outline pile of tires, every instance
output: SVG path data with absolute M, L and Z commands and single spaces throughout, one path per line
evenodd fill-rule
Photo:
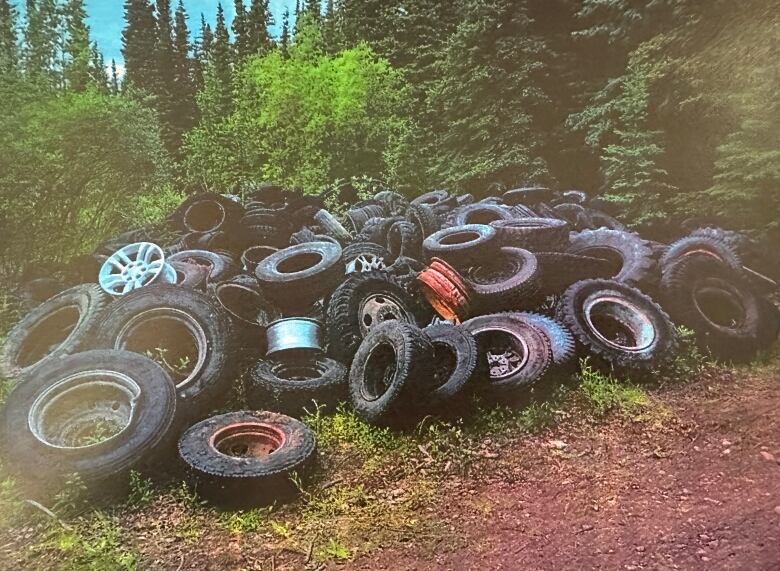
M 668 245 L 646 240 L 597 208 L 598 202 L 580 191 L 558 192 L 539 187 L 516 189 L 480 201 L 440 189 L 410 200 L 388 189 L 350 207 L 342 221 L 326 209 L 321 199 L 267 184 L 241 198 L 207 193 L 188 198 L 162 225 L 127 232 L 103 244 L 93 255 L 80 257 L 60 279 L 30 280 L 26 298 L 32 309 L 9 333 L 0 358 L 0 374 L 18 379 L 2 412 L 2 450 L 8 466 L 42 489 L 53 489 L 72 471 L 96 489 L 132 469 L 157 471 L 175 455 L 202 495 L 221 503 L 266 503 L 295 493 L 290 474 L 303 475 L 315 458 L 315 435 L 298 419 L 317 408 L 326 413 L 345 401 L 366 422 L 389 427 L 412 426 L 424 416 L 451 411 L 477 394 L 494 402 L 511 403 L 576 371 L 581 356 L 602 368 L 635 375 L 655 372 L 675 356 L 678 345 L 676 325 L 691 328 L 701 346 L 721 360 L 749 360 L 776 341 L 780 324 L 777 308 L 769 299 L 778 284 L 743 261 L 744 238 L 715 228 L 700 229 Z M 243 410 L 224 413 L 237 384 L 243 383 Z

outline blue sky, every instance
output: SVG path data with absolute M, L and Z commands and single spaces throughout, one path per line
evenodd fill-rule
M 103 53 L 107 62 L 114 58 L 120 66 L 122 61 L 121 50 L 121 33 L 124 26 L 124 0 L 85 0 L 92 40 L 97 42 L 100 49 Z M 218 0 L 184 0 L 184 5 L 189 17 L 188 24 L 191 34 L 195 35 L 199 34 L 200 20 L 200 13 L 204 14 L 208 22 L 214 25 Z M 281 26 L 282 17 L 285 7 L 289 6 L 292 13 L 294 9 L 295 0 L 270 0 L 271 11 L 276 21 L 277 27 Z M 234 0 L 223 0 L 223 6 L 228 24 L 232 21 L 235 12 L 234 7 Z M 21 8 L 24 4 L 24 0 L 15 0 L 11 2 Z M 170 0 L 175 10 L 178 0 Z M 244 0 L 246 6 L 250 0 Z M 277 29 L 272 33 L 278 33 Z

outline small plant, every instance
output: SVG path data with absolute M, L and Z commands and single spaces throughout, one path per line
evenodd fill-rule
M 181 357 L 174 362 L 170 362 L 167 357 L 168 350 L 158 347 L 154 349 L 145 351 L 145 355 L 159 364 L 177 379 L 185 379 L 190 372 L 190 368 L 191 360 L 189 356 L 185 356 Z
M 269 515 L 272 508 L 268 507 L 257 508 L 247 511 L 239 511 L 230 513 L 225 516 L 222 523 L 225 528 L 232 533 L 238 534 L 261 531 L 269 526 Z
M 129 507 L 137 509 L 150 504 L 154 496 L 154 484 L 151 479 L 145 478 L 134 470 L 130 472 L 129 481 L 129 490 L 126 503 Z
M 203 507 L 206 502 L 200 498 L 190 486 L 188 486 L 186 482 L 182 481 L 172 489 L 172 494 L 176 500 L 182 504 L 188 509 L 194 511 Z
M 336 539 L 330 538 L 322 550 L 322 552 L 326 558 L 333 558 L 344 561 L 351 559 L 352 555 L 349 549 Z
M 631 384 L 618 381 L 610 375 L 606 375 L 592 368 L 586 358 L 581 361 L 580 382 L 580 389 L 593 412 L 598 417 L 602 417 L 613 411 L 618 411 L 630 413 L 649 404 L 649 399 L 646 393 L 639 388 Z
M 87 487 L 78 474 L 74 473 L 67 476 L 62 488 L 57 493 L 54 497 L 54 502 L 52 506 L 52 511 L 59 514 L 74 514 L 84 509 L 87 504 Z
M 82 447 L 89 446 L 100 443 L 118 434 L 124 428 L 121 424 L 105 419 L 95 419 L 90 425 L 87 430 L 80 431 L 77 437 L 72 439 L 68 444 L 73 447 Z

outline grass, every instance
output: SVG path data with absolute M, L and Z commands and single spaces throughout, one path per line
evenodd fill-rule
M 593 415 L 598 418 L 602 418 L 611 413 L 616 412 L 630 414 L 634 413 L 650 405 L 650 399 L 647 393 L 637 386 L 632 384 L 628 381 L 620 381 L 611 376 L 598 371 L 591 367 L 587 360 L 583 360 L 581 365 L 579 390 Z

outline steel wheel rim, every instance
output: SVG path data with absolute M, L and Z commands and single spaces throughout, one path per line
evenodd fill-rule
M 115 371 L 95 370 L 71 375 L 54 383 L 36 398 L 28 413 L 28 427 L 35 438 L 45 446 L 62 450 L 81 450 L 105 445 L 119 438 L 130 426 L 135 416 L 137 402 L 141 395 L 140 386 L 128 376 Z M 108 431 L 108 436 L 92 442 L 91 428 L 98 432 Z M 101 428 L 99 422 L 110 424 L 109 428 Z
M 371 349 L 365 363 L 363 379 L 360 385 L 360 392 L 363 399 L 370 402 L 379 400 L 389 389 L 397 371 L 397 354 L 394 346 L 386 341 L 382 341 Z
M 362 302 L 359 309 L 358 314 L 361 332 L 364 337 L 377 324 L 390 320 L 409 321 L 409 314 L 403 307 L 402 302 L 394 296 L 390 294 L 380 293 L 382 294 L 373 294 L 365 298 Z
M 118 250 L 107 259 L 100 268 L 98 278 L 99 284 L 106 293 L 115 296 L 121 296 L 157 281 L 175 284 L 177 279 L 175 269 L 165 262 L 165 258 L 162 248 L 155 244 L 148 242 L 141 242 L 128 245 Z
M 597 293 L 588 297 L 583 304 L 583 313 L 588 327 L 599 340 L 611 347 L 623 351 L 635 353 L 644 351 L 652 347 L 656 340 L 657 336 L 656 328 L 652 322 L 638 306 L 619 296 L 602 293 Z
M 346 266 L 346 273 L 359 273 L 377 270 L 384 270 L 386 266 L 383 258 L 374 254 L 361 254 L 349 262 Z
M 269 424 L 258 422 L 242 422 L 226 426 L 213 433 L 209 440 L 209 446 L 220 455 L 236 459 L 260 459 L 270 456 L 284 446 L 286 439 L 284 432 Z

